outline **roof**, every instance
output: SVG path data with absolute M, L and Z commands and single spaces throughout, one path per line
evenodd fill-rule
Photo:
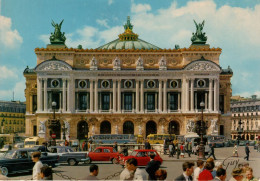
M 124 26 L 125 32 L 119 35 L 118 34 L 119 38 L 106 44 L 99 47 L 97 49 L 101 50 L 104 49 L 108 50 L 108 49 L 112 50 L 113 49 L 119 50 L 123 49 L 127 49 L 136 50 L 136 49 L 143 50 L 157 50 L 162 49 L 152 44 L 138 38 L 138 35 L 136 34 L 132 31 L 133 27 L 133 26 L 130 21 L 130 17 L 128 15 L 127 22 Z

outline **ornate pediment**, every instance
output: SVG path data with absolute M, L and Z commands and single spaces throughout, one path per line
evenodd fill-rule
M 36 71 L 68 71 L 72 70 L 71 66 L 66 63 L 65 63 L 61 61 L 47 61 L 42 63 L 36 67 Z
M 209 61 L 196 61 L 194 62 L 193 62 L 189 64 L 185 67 L 185 70 L 194 71 L 220 71 L 220 67 L 214 63 L 213 63 Z

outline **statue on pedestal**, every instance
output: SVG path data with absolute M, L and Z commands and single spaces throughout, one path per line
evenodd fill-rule
M 194 22 L 196 26 L 196 33 L 192 33 L 192 39 L 191 37 L 192 44 L 205 44 L 207 40 L 207 36 L 204 35 L 206 34 L 202 32 L 204 25 L 205 21 L 203 19 L 203 22 L 198 24 L 197 23 L 194 19 Z
M 56 23 L 52 20 L 52 25 L 55 29 L 54 33 L 51 33 L 50 40 L 51 44 L 64 44 L 66 39 L 64 31 L 62 34 L 61 31 L 61 26 L 64 20 L 61 21 L 60 24 Z
M 96 134 L 95 133 L 95 125 L 93 125 L 92 128 L 92 135 Z
M 141 125 L 138 126 L 139 134 L 140 135 L 142 135 L 142 130 Z
M 116 125 L 115 130 L 115 134 L 118 134 L 118 125 Z

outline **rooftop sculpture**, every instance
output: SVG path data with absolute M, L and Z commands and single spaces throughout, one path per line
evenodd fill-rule
M 54 28 L 55 28 L 54 33 L 51 33 L 50 40 L 51 44 L 64 44 L 66 39 L 64 31 L 62 34 L 61 31 L 61 27 L 64 20 L 61 21 L 60 24 L 56 23 L 52 20 L 52 23 L 51 23 Z
M 192 39 L 191 37 L 192 44 L 205 44 L 207 40 L 207 36 L 204 35 L 206 34 L 202 32 L 204 25 L 205 21 L 203 19 L 203 22 L 198 24 L 197 23 L 194 19 L 194 22 L 196 26 L 196 31 L 195 35 L 193 32 L 192 35 Z

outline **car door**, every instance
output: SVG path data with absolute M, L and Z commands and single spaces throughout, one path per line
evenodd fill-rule
M 150 160 L 150 159 L 147 154 L 147 152 L 143 151 L 139 151 L 141 152 L 138 152 L 136 156 L 137 158 L 138 166 L 142 166 L 147 165 L 147 164 Z
M 29 164 L 33 161 L 29 158 L 28 151 L 22 150 L 21 151 L 17 151 L 16 158 L 19 163 L 18 167 L 20 167 L 20 169 L 25 170 L 30 170 L 31 168 L 31 164 Z
M 110 149 L 105 148 L 104 150 L 103 148 L 103 161 L 110 161 L 111 154 Z
M 91 156 L 91 160 L 94 161 L 102 161 L 102 154 L 103 156 L 102 148 L 98 148 L 93 151 L 95 152 L 90 152 L 91 155 L 89 156 Z

